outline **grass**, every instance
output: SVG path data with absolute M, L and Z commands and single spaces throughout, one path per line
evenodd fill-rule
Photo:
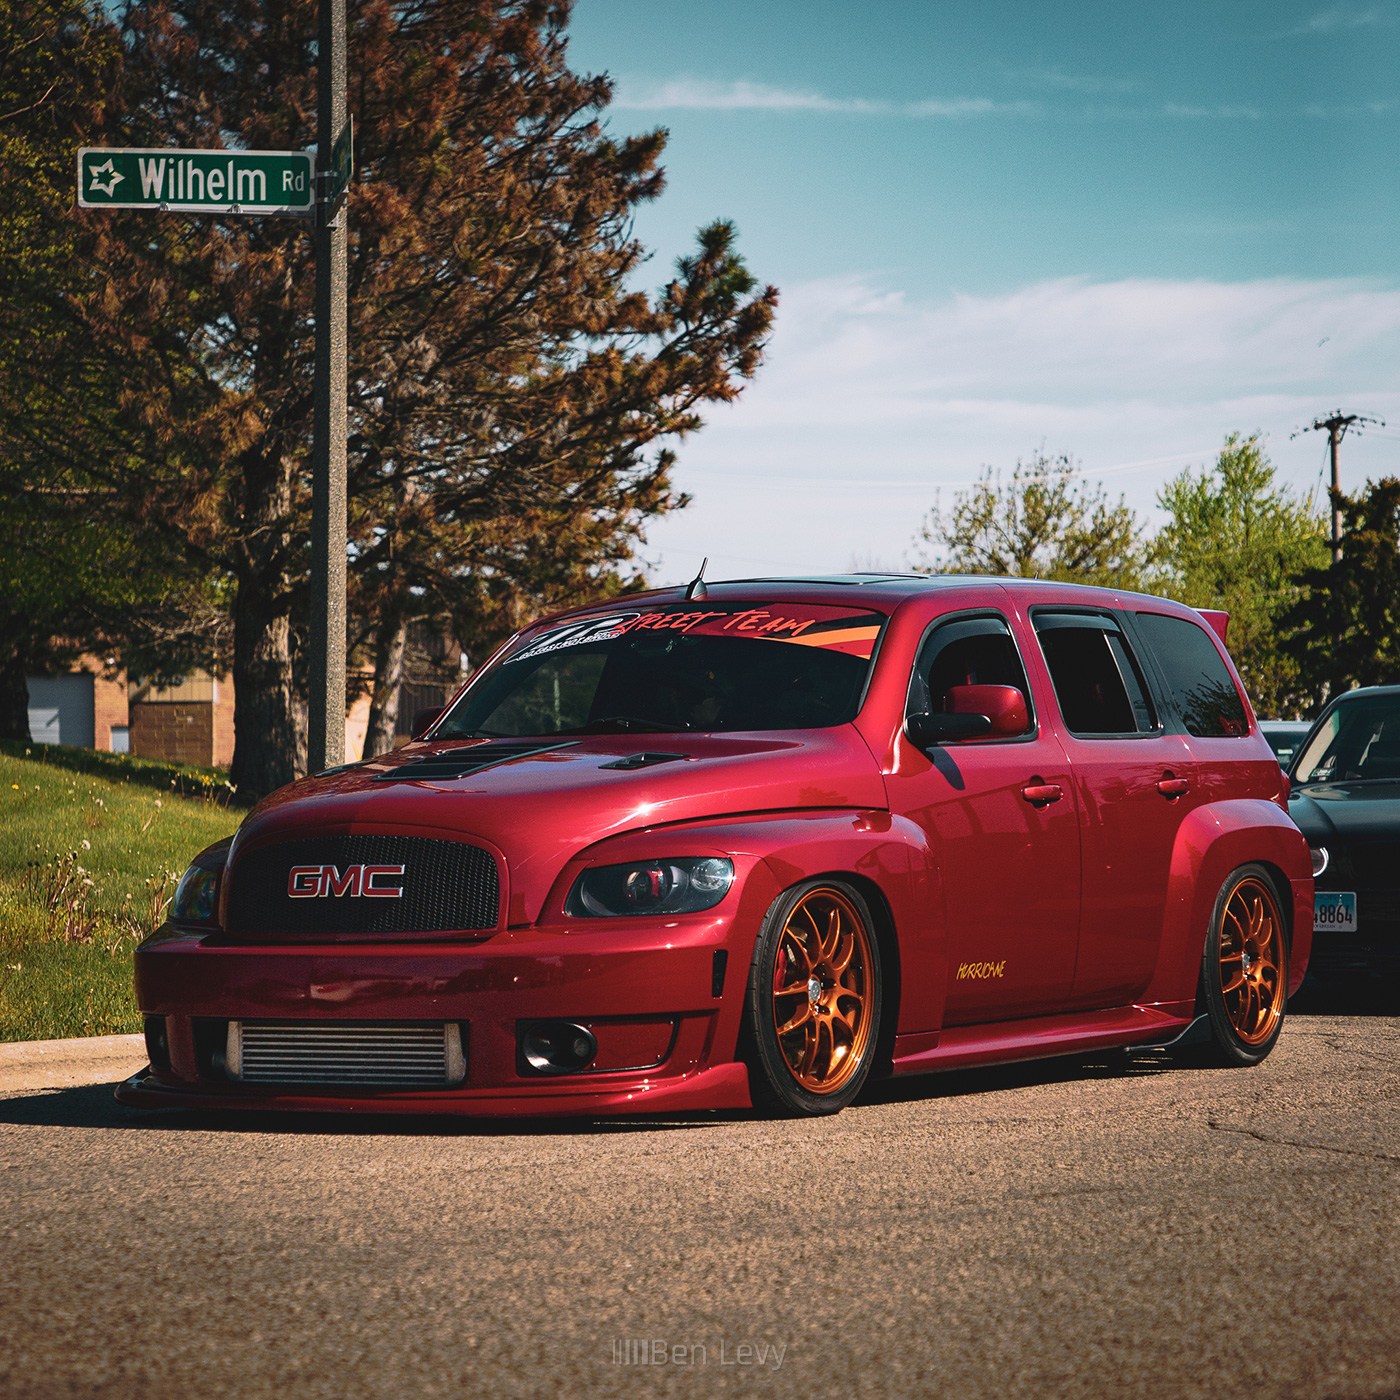
M 235 830 L 242 813 L 228 808 L 229 788 L 203 778 L 216 772 L 156 764 L 85 750 L 8 745 L 0 746 L 0 1041 L 59 1038 L 140 1031 L 132 987 L 132 952 L 136 943 L 159 925 L 180 874 L 195 852 Z

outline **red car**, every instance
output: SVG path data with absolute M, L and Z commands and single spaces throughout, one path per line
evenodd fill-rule
M 944 577 L 854 576 L 744 581 L 651 592 L 549 618 L 514 636 L 405 749 L 298 781 L 258 804 L 233 838 L 199 855 L 181 882 L 169 923 L 136 951 L 136 984 L 152 1065 L 117 1091 L 126 1104 L 502 1114 L 609 1114 L 734 1107 L 816 1115 L 840 1110 L 869 1078 L 1121 1047 L 1191 1043 L 1221 1064 L 1254 1065 L 1272 1049 L 1309 957 L 1314 893 L 1307 843 L 1287 815 L 1287 786 L 1210 619 L 1170 601 L 1052 583 Z

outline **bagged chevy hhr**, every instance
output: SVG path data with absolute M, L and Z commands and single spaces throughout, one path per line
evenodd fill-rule
M 546 619 L 514 636 L 406 748 L 295 782 L 254 807 L 233 837 L 195 856 L 164 924 L 135 954 L 151 1065 L 117 1090 L 126 1104 L 520 1115 L 656 1113 L 721 1107 L 822 1115 L 848 1105 L 868 1079 L 1117 1047 L 1169 1046 L 1218 1064 L 1252 1066 L 1271 1051 L 1307 963 L 1314 919 L 1309 846 L 1287 815 L 1287 782 L 1259 729 L 1221 638 L 1225 621 L 1161 599 L 1050 583 L 950 577 L 845 576 L 742 581 L 654 592 Z

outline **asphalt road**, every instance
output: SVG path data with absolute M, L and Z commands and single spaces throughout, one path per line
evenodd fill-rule
M 191 1397 L 531 1396 L 1382 1397 L 1400 1393 L 1400 1015 L 1292 1016 L 1275 1056 L 1255 1071 L 1186 1070 L 1156 1055 L 1060 1061 L 879 1086 L 839 1118 L 805 1123 L 740 1118 L 579 1125 L 143 1116 L 115 1105 L 106 1085 L 0 1098 L 0 1396 Z

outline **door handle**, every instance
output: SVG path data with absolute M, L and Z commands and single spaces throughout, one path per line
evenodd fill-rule
M 1022 787 L 1021 793 L 1024 799 L 1035 806 L 1044 806 L 1060 800 L 1063 794 L 1061 785 L 1054 783 L 1032 783 Z
M 1175 798 L 1185 795 L 1189 790 L 1189 781 L 1183 778 L 1178 778 L 1166 775 L 1156 784 L 1158 792 L 1169 798 Z

